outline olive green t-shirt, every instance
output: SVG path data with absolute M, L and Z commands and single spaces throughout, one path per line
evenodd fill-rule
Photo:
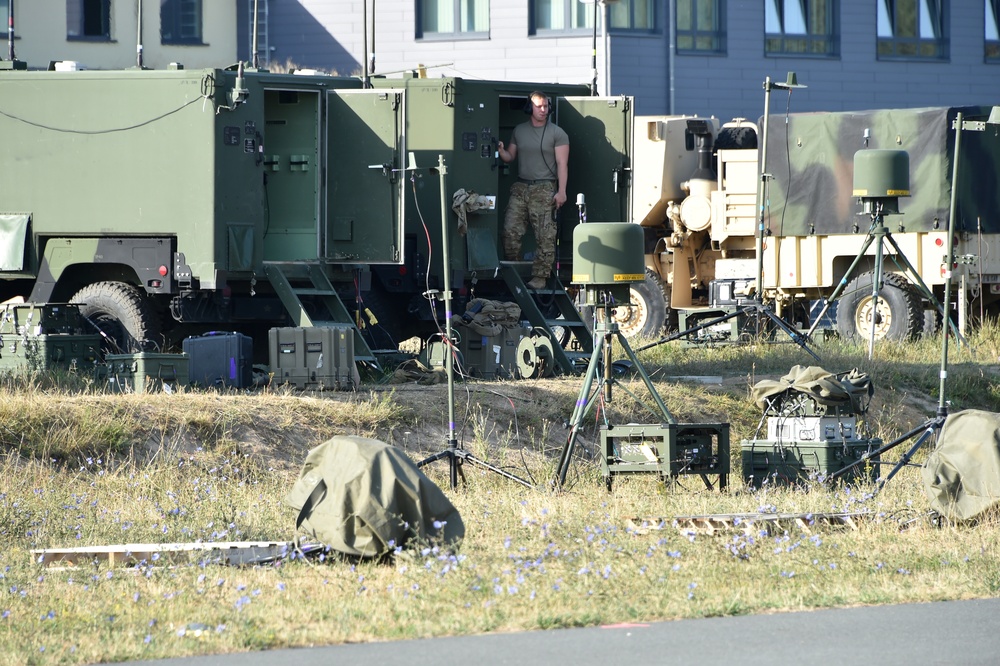
M 550 121 L 540 128 L 527 121 L 516 126 L 512 135 L 512 143 L 517 146 L 518 177 L 529 180 L 557 179 L 557 165 L 555 157 L 555 146 L 569 145 L 569 138 L 565 131 Z

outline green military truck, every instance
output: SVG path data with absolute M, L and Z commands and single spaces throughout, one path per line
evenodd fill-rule
M 957 292 L 957 319 L 961 325 L 1000 315 L 1000 255 L 993 251 L 1000 238 L 1000 126 L 988 122 L 993 107 L 954 107 L 851 112 L 794 114 L 770 118 L 766 166 L 760 164 L 758 124 L 739 119 L 721 126 L 714 118 L 636 117 L 632 221 L 645 227 L 647 242 L 647 281 L 632 290 L 637 311 L 655 313 L 638 321 L 637 330 L 654 335 L 664 320 L 654 315 L 664 297 L 670 305 L 667 311 L 707 319 L 739 304 L 755 287 L 757 273 L 756 228 L 763 221 L 763 295 L 785 319 L 803 328 L 817 327 L 837 330 L 844 337 L 868 337 L 873 314 L 877 337 L 904 339 L 934 328 L 940 320 L 931 301 L 905 269 L 904 255 L 939 302 L 943 300 L 957 113 L 964 114 L 956 196 L 955 270 L 952 280 Z M 886 226 L 900 252 L 886 242 L 878 311 L 873 310 L 872 286 L 877 242 L 862 251 L 872 221 L 852 189 L 855 152 L 867 149 L 904 150 L 909 155 L 910 195 L 899 199 L 899 214 L 886 214 Z M 845 286 L 822 321 L 815 322 L 825 302 L 842 282 Z M 762 207 L 757 204 L 762 172 L 767 174 Z M 728 335 L 732 330 L 727 323 L 720 328 Z
M 240 330 L 262 343 L 271 326 L 355 325 L 358 359 L 370 358 L 408 338 L 433 334 L 445 315 L 439 292 L 444 288 L 441 243 L 448 236 L 455 313 L 473 296 L 500 298 L 521 290 L 525 265 L 504 265 L 498 252 L 503 211 L 517 168 L 499 161 L 495 148 L 525 116 L 525 98 L 538 84 L 418 78 L 378 79 L 367 89 L 356 79 L 227 68 L 186 70 L 179 66 L 166 71 L 0 71 L 0 240 L 0 300 L 22 298 L 31 302 L 73 302 L 123 349 L 173 348 L 186 336 L 209 330 Z M 549 85 L 540 87 L 554 98 L 555 119 L 571 136 L 570 193 L 585 192 L 591 220 L 627 220 L 632 111 L 629 98 L 589 98 L 587 86 Z M 571 230 L 580 215 L 571 198 L 561 211 L 560 274 L 568 285 Z M 551 334 L 553 321 L 567 316 L 550 293 L 526 317 Z M 451 205 L 462 189 L 482 205 L 457 211 Z M 443 189 L 437 172 L 440 157 L 447 169 Z

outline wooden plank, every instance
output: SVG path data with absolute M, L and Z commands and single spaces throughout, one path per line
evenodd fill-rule
M 146 543 L 88 546 L 69 548 L 34 549 L 30 551 L 35 562 L 50 567 L 56 566 L 67 568 L 90 565 L 95 562 L 106 563 L 109 567 L 143 564 L 168 565 L 189 562 L 208 557 L 212 563 L 235 566 L 265 563 L 286 557 L 295 550 L 295 542 L 255 541 L 241 542 L 199 542 L 154 544 Z M 304 553 L 313 552 L 322 548 L 322 544 L 304 543 L 300 545 Z

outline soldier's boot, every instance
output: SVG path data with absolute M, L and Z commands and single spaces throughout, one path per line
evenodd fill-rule
M 526 286 L 531 289 L 536 290 L 545 287 L 546 283 L 546 279 L 543 277 L 534 277 L 527 282 Z

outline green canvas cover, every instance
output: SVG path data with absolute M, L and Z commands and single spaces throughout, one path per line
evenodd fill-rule
M 891 228 L 903 223 L 907 231 L 932 231 L 948 224 L 954 151 L 953 121 L 961 110 L 965 121 L 986 121 L 991 107 L 970 106 L 790 114 L 783 121 L 773 115 L 769 121 L 767 170 L 773 177 L 768 190 L 768 223 L 770 231 L 778 236 L 851 233 L 856 222 L 866 231 L 871 219 L 863 214 L 859 198 L 853 195 L 853 165 L 855 153 L 863 148 L 905 150 L 910 158 L 910 196 L 899 198 L 901 217 L 892 217 Z M 959 227 L 975 229 L 979 218 L 983 233 L 998 232 L 996 213 L 1000 192 L 994 185 L 1000 177 L 1000 142 L 992 132 L 967 132 L 963 135 L 957 208 Z
M 762 380 L 753 386 L 752 395 L 756 405 L 765 412 L 778 412 L 783 402 L 793 397 L 805 396 L 824 407 L 842 408 L 846 412 L 863 413 L 867 410 L 868 400 L 873 394 L 873 387 L 868 374 L 855 369 L 845 373 L 833 374 L 817 366 L 805 366 L 795 365 L 780 380 Z
M 1000 502 L 1000 414 L 977 410 L 965 410 L 948 416 L 940 434 L 938 445 L 928 458 L 922 469 L 923 484 L 933 509 L 951 521 L 958 522 L 971 520 Z
M 459 513 L 439 488 L 425 476 L 401 450 L 376 440 L 353 436 L 337 436 L 310 450 L 299 478 L 284 500 L 285 504 L 298 512 L 296 528 L 340 553 L 367 558 L 379 557 L 412 540 L 441 539 L 444 544 L 452 545 L 464 536 L 464 525 Z

